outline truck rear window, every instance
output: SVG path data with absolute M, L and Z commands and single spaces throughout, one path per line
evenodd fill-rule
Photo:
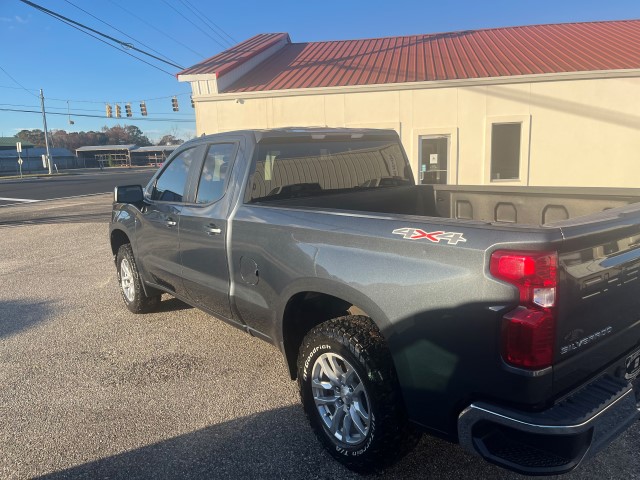
M 341 192 L 348 190 L 407 185 L 413 184 L 411 173 L 399 144 L 391 140 L 372 140 L 344 141 L 310 140 L 306 137 L 303 141 L 276 143 L 260 143 L 256 149 L 255 170 L 250 181 L 245 198 L 246 203 L 251 203 Z

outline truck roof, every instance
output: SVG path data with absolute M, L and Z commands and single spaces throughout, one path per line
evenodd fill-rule
M 204 135 L 201 138 L 205 139 L 212 138 L 222 134 L 230 134 L 245 135 L 253 137 L 257 143 L 266 138 L 305 136 L 316 134 L 329 135 L 351 135 L 356 134 L 382 136 L 387 138 L 387 136 L 397 138 L 397 132 L 392 129 L 351 128 L 315 127 L 283 127 L 285 128 L 265 129 L 251 129 L 223 132 L 218 134 Z

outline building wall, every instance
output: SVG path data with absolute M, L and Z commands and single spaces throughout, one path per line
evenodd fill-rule
M 195 96 L 198 135 L 241 129 L 298 126 L 393 128 L 399 133 L 417 177 L 421 135 L 447 134 L 450 138 L 448 184 L 490 184 L 491 122 L 516 122 L 522 124 L 520 177 L 518 181 L 498 181 L 502 185 L 635 187 L 640 186 L 640 77 L 627 77 L 534 82 L 499 85 L 461 86 L 388 91 L 352 91 L 340 89 L 310 94 L 304 91 L 258 95 Z

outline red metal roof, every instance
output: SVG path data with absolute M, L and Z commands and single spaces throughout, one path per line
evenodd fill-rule
M 284 39 L 290 43 L 289 37 L 287 33 L 272 33 L 270 34 L 259 34 L 233 47 L 203 61 L 178 73 L 177 75 L 210 74 L 216 74 L 218 78 L 239 66 L 250 59 Z
M 229 87 L 224 92 L 242 92 L 321 87 L 349 86 L 538 74 L 640 68 L 640 20 L 615 21 L 527 26 L 372 39 L 300 43 L 288 43 L 275 53 Z M 236 67 L 237 60 L 255 55 L 254 50 L 258 48 L 262 51 L 287 34 L 273 34 L 257 36 L 181 73 L 222 73 Z

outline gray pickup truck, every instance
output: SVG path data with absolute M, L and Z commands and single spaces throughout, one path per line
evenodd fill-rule
M 162 293 L 168 293 L 278 347 L 298 384 L 304 409 L 316 435 L 332 456 L 354 470 L 369 471 L 384 467 L 408 452 L 424 431 L 455 442 L 492 463 L 521 473 L 541 475 L 568 472 L 611 442 L 640 417 L 640 192 L 628 189 L 517 188 L 415 185 L 407 157 L 395 131 L 358 129 L 293 129 L 242 131 L 199 137 L 176 150 L 145 188 L 136 185 L 116 188 L 109 235 L 124 303 L 135 314 L 157 308 Z

